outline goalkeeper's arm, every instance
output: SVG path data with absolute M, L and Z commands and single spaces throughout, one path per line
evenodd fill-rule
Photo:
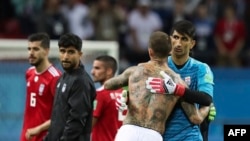
M 186 101 L 192 103 L 196 103 L 201 105 L 208 106 L 212 103 L 212 97 L 208 94 L 204 92 L 192 90 L 187 88 L 185 88 L 184 92 L 183 97 L 185 100 Z

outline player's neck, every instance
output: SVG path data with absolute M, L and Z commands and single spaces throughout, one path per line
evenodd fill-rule
M 175 64 L 178 65 L 182 65 L 186 63 L 189 57 L 190 56 L 180 56 L 172 55 L 172 59 Z
M 45 60 L 37 66 L 36 67 L 36 71 L 39 73 L 43 72 L 48 69 L 49 66 L 50 68 L 51 64 L 49 61 L 50 60 Z
M 152 58 L 151 58 L 149 62 L 152 63 L 160 65 L 164 65 L 163 64 L 165 65 L 166 63 L 166 59 Z

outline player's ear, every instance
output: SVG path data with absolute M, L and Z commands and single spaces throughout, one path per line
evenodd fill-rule
M 82 57 L 83 57 L 83 52 L 82 51 L 78 51 L 79 56 Z
M 148 50 L 149 56 L 153 56 L 153 50 L 150 48 L 148 48 Z
M 196 42 L 196 40 L 192 40 L 191 43 L 190 49 L 191 49 L 195 46 Z
M 50 49 L 48 48 L 44 48 L 45 51 L 47 56 L 49 55 L 49 53 Z
M 106 70 L 108 76 L 112 76 L 113 74 L 113 70 L 111 68 L 107 68 L 107 72 Z

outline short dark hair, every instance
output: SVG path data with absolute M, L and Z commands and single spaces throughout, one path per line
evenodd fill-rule
M 82 41 L 80 37 L 74 34 L 70 33 L 65 33 L 67 34 L 62 35 L 59 40 L 58 44 L 59 48 L 62 47 L 63 47 L 67 48 L 71 46 L 75 47 L 78 51 L 81 51 L 82 47 Z
M 195 37 L 195 28 L 192 22 L 186 20 L 183 20 L 175 22 L 171 30 L 170 34 L 172 35 L 175 30 L 179 33 L 183 35 L 185 35 L 185 34 L 192 38 L 193 40 Z
M 28 36 L 28 41 L 30 42 L 41 41 L 41 46 L 44 48 L 50 48 L 50 38 L 48 34 L 44 32 L 38 32 L 40 33 L 35 33 Z
M 149 48 L 153 48 L 152 49 L 156 55 L 160 58 L 162 58 L 167 57 L 170 52 L 172 48 L 171 41 L 168 35 L 168 34 L 165 33 L 160 31 L 155 31 L 157 32 L 153 32 L 150 37 L 149 42 Z
M 111 68 L 113 72 L 113 76 L 116 72 L 117 70 L 117 62 L 114 57 L 107 55 L 104 55 L 96 57 L 96 59 L 94 60 L 96 60 L 104 62 L 106 66 L 104 67 Z

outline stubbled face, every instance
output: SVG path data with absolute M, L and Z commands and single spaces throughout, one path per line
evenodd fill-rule
M 104 62 L 98 60 L 94 60 L 93 65 L 91 72 L 93 79 L 94 82 L 100 82 L 102 84 L 107 80 L 108 76 L 108 71 L 106 67 L 105 66 Z
M 36 67 L 40 65 L 44 60 L 47 56 L 48 52 L 48 49 L 43 49 L 45 48 L 41 47 L 41 41 L 36 41 L 32 42 L 28 42 L 28 52 L 29 58 L 28 56 L 29 62 L 31 65 Z
M 176 31 L 175 30 L 171 36 L 172 48 L 172 49 L 171 53 L 175 56 L 179 58 L 182 57 L 190 56 L 189 55 L 190 49 L 192 49 L 195 44 L 195 40 L 194 40 L 187 35 L 183 35 L 179 33 Z
M 62 68 L 66 71 L 73 70 L 71 69 L 76 69 L 79 65 L 80 59 L 82 54 L 83 53 L 74 48 L 76 47 L 70 46 L 72 47 L 66 47 L 68 48 L 63 47 L 59 47 L 59 57 L 61 62 Z

